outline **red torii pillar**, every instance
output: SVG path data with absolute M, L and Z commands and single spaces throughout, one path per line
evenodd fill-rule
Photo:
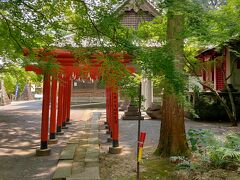
M 70 96 L 72 96 L 68 93 L 71 93 L 71 85 L 70 83 L 71 83 L 70 77 L 69 75 L 65 75 L 64 80 L 64 86 L 63 90 L 64 88 L 63 103 L 63 120 L 62 127 L 63 129 L 67 129 L 68 127 L 65 125 L 70 124 L 69 122 L 70 114 Z M 70 82 L 69 84 L 69 80 Z M 70 89 L 69 87 L 70 86 Z
M 43 89 L 43 93 L 42 110 L 42 115 L 41 132 L 41 140 L 40 149 L 38 149 L 36 150 L 36 154 L 40 156 L 49 155 L 51 151 L 48 147 L 48 126 L 49 112 L 50 94 L 50 76 L 45 74 L 44 76 Z
M 107 124 L 106 128 L 108 128 L 107 134 L 110 134 L 110 136 L 107 140 L 108 142 L 112 142 L 112 122 L 111 113 L 112 115 L 111 110 L 111 93 L 110 89 L 111 89 L 110 87 L 106 86 L 106 91 L 105 89 L 106 93 L 106 121 L 107 119 L 106 124 Z
M 70 124 L 70 117 L 71 103 L 71 98 L 72 84 L 72 79 L 71 81 L 70 76 L 68 80 L 67 83 L 68 81 L 67 90 L 68 90 L 67 93 L 67 116 L 66 123 L 69 124 Z
M 49 143 L 53 144 L 57 143 L 56 134 L 56 110 L 57 100 L 56 102 L 57 94 L 57 81 L 53 76 L 52 78 L 51 95 L 51 106 L 50 123 L 50 128 Z
M 109 93 L 109 89 L 107 86 L 105 89 L 106 103 L 106 120 L 105 124 L 106 124 L 109 130 L 109 134 L 110 134 L 110 130 L 109 127 L 110 129 L 109 124 L 109 110 L 110 106 L 109 101 L 110 100 Z
M 109 147 L 109 153 L 116 154 L 118 154 L 122 152 L 122 147 L 119 146 L 119 124 L 118 107 L 118 90 L 116 89 L 109 88 L 110 93 L 110 121 L 112 133 L 112 147 Z
M 59 83 L 58 98 L 58 105 L 57 120 L 57 135 L 63 135 L 64 133 L 62 131 L 63 114 L 63 80 L 61 76 L 59 78 Z
M 67 96 L 66 98 L 67 92 L 67 87 L 66 76 L 64 76 L 63 81 L 63 92 L 62 101 L 62 105 L 63 109 L 61 110 L 63 110 L 62 115 L 62 129 L 68 129 L 68 127 L 66 127 L 66 123 L 67 111 L 66 104 L 67 106 Z

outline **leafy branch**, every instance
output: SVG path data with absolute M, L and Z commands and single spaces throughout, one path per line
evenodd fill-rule
M 12 32 L 12 29 L 11 29 L 9 20 L 1 13 L 1 10 L 0 13 L 1 16 L 4 20 L 5 21 L 8 28 L 9 34 L 10 36 L 20 49 L 23 47 L 21 45 L 16 38 L 14 36 Z

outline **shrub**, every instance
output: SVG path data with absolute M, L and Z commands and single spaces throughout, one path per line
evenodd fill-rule
M 210 149 L 209 154 L 210 159 L 211 163 L 214 167 L 221 168 L 225 168 L 230 165 L 234 165 L 240 162 L 240 151 L 236 151 L 236 150 L 224 147 L 216 147 L 218 148 L 214 148 Z
M 237 167 L 239 165 L 240 161 L 240 134 L 232 133 L 228 133 L 230 134 L 226 135 L 224 140 L 217 140 L 215 137 L 214 132 L 213 134 L 210 130 L 196 129 L 189 129 L 188 134 L 188 139 L 192 150 L 200 154 L 201 154 L 201 161 L 204 163 L 208 163 L 214 167 L 219 168 L 225 168 L 231 166 Z
M 225 138 L 225 147 L 235 149 L 233 150 L 237 150 L 240 151 L 240 134 L 234 133 L 229 133 Z
M 195 111 L 198 116 L 199 116 L 200 120 L 212 120 L 216 121 L 217 120 L 221 120 L 228 119 L 227 113 L 226 113 L 224 108 L 216 99 L 211 96 L 207 95 L 201 95 L 197 101 L 195 105 Z
M 192 150 L 193 151 L 197 151 L 201 153 L 209 146 L 213 145 L 218 146 L 219 146 L 219 142 L 216 140 L 215 136 L 210 130 L 200 129 L 189 129 L 187 134 L 188 136 L 188 141 L 190 142 L 190 146 Z

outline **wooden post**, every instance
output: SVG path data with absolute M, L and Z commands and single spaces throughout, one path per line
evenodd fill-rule
M 109 100 L 108 87 L 105 88 L 105 92 L 106 96 L 105 94 L 106 98 L 106 123 L 104 124 L 109 125 Z
M 63 108 L 62 121 L 62 127 L 63 129 L 67 129 L 69 127 L 66 127 L 67 111 L 67 78 L 65 75 L 63 85 L 63 89 L 62 104 Z
M 112 117 L 112 132 L 113 130 L 112 136 L 113 142 L 112 142 L 113 147 L 118 147 L 119 145 L 119 126 L 118 121 L 119 123 L 118 114 L 118 93 L 116 92 L 112 92 L 112 113 L 111 111 Z
M 111 99 L 111 114 L 110 112 L 111 118 L 110 117 L 111 121 L 112 136 L 112 147 L 109 148 L 109 152 L 112 154 L 118 154 L 122 152 L 122 147 L 119 147 L 119 127 L 118 110 L 118 92 L 119 91 L 110 89 Z
M 111 88 L 108 89 L 109 93 L 109 128 L 111 139 L 112 137 L 113 130 L 112 125 L 112 93 Z
M 63 134 L 62 130 L 62 126 L 63 110 L 63 100 L 62 102 L 63 98 L 62 99 L 63 95 L 63 84 L 61 76 L 59 79 L 59 84 L 58 99 L 58 106 L 57 121 L 57 134 L 59 135 Z
M 67 96 L 67 116 L 66 123 L 70 123 L 70 117 L 71 103 L 71 97 L 72 85 L 72 81 L 69 76 L 68 82 L 68 86 L 67 87 L 68 91 Z
M 106 121 L 105 125 L 106 123 L 106 128 L 108 128 L 107 134 L 110 134 L 111 135 L 110 119 L 110 105 L 111 107 L 110 102 L 110 94 L 109 87 L 106 86 L 106 91 L 105 89 L 106 95 Z
M 57 142 L 56 137 L 56 103 L 57 93 L 56 95 L 57 91 L 57 81 L 53 76 L 52 78 L 51 95 L 51 106 L 50 123 L 50 131 L 49 142 L 55 143 Z
M 40 156 L 47 155 L 51 154 L 50 153 L 50 149 L 48 149 L 48 126 L 49 112 L 50 94 L 50 76 L 48 75 L 44 75 L 43 89 L 43 93 L 42 110 L 42 115 L 41 132 L 41 142 L 40 149 L 38 149 L 36 150 L 36 154 Z
M 138 110 L 138 128 L 137 143 L 138 141 L 137 148 L 137 180 L 140 180 L 140 162 L 138 161 L 139 153 L 139 145 L 140 139 L 141 123 L 141 111 L 142 95 L 142 84 L 140 81 L 139 90 L 139 95 Z

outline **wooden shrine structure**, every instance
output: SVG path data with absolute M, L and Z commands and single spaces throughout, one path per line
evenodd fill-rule
M 40 149 L 37 149 L 37 155 L 47 155 L 50 153 L 50 149 L 48 147 L 48 143 L 57 143 L 56 135 L 63 134 L 62 129 L 67 128 L 66 126 L 70 121 L 71 91 L 72 85 L 72 81 L 79 78 L 90 78 L 94 80 L 99 79 L 101 76 L 99 69 L 103 61 L 99 60 L 99 56 L 102 56 L 102 54 L 93 54 L 90 59 L 91 65 L 81 64 L 78 58 L 75 58 L 74 53 L 69 50 L 57 49 L 48 51 L 42 50 L 36 50 L 35 57 L 40 60 L 47 62 L 54 58 L 56 65 L 61 69 L 57 70 L 51 69 L 52 73 L 50 73 L 45 70 L 40 68 L 35 65 L 29 65 L 25 67 L 25 71 L 33 71 L 37 74 L 44 74 L 43 87 L 42 118 L 41 125 L 41 140 Z M 116 88 L 113 89 L 110 84 L 110 86 L 106 86 L 106 112 L 107 122 L 112 140 L 112 148 L 119 148 L 119 127 L 118 120 L 119 122 L 118 113 L 118 93 Z M 130 72 L 134 72 L 135 69 L 131 66 L 127 67 L 127 65 L 130 61 L 130 56 L 127 54 L 120 53 L 114 54 L 109 54 L 109 56 L 113 56 L 118 58 L 118 59 Z M 24 55 L 28 56 L 30 52 L 28 49 L 24 49 Z M 49 112 L 50 114 L 50 120 L 49 117 Z

